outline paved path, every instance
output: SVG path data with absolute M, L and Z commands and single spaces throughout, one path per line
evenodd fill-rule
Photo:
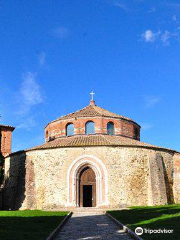
M 100 240 L 98 239 L 105 240 L 133 240 L 128 235 L 121 230 L 119 228 L 115 223 L 104 214 L 100 213 L 96 214 L 97 213 L 74 213 L 61 230 L 55 239 L 56 240 Z

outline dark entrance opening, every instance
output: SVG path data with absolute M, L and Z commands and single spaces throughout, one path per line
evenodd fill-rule
M 92 185 L 83 185 L 83 207 L 92 207 Z
M 79 206 L 82 207 L 95 207 L 96 205 L 96 180 L 94 171 L 89 167 L 87 166 L 80 172 L 79 181 Z

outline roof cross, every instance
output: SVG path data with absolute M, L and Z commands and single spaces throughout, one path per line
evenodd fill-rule
M 95 93 L 93 91 L 89 94 L 91 94 L 91 101 L 93 101 L 93 96 Z

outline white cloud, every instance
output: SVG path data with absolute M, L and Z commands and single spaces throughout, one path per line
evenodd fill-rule
M 152 13 L 156 11 L 156 9 L 157 8 L 153 7 L 147 12 Z
M 151 129 L 153 126 L 151 124 L 147 123 L 142 123 L 141 125 L 141 129 L 144 131 Z
M 45 64 L 46 60 L 46 54 L 43 52 L 41 52 L 41 53 L 37 55 L 40 67 L 41 66 L 43 66 Z
M 37 107 L 38 105 L 43 103 L 45 98 L 45 95 L 43 90 L 41 86 L 37 81 L 37 74 L 30 72 L 26 72 L 28 73 L 23 74 L 19 88 L 16 92 L 10 89 L 6 88 L 3 94 L 4 103 L 3 104 L 4 108 L 3 111 L 3 118 L 6 120 L 7 119 L 11 120 L 8 125 L 14 125 L 18 131 L 30 131 L 33 127 L 37 127 L 39 119 L 42 118 L 42 109 L 41 111 L 39 107 L 37 112 Z
M 158 32 L 154 32 L 151 30 L 147 30 L 141 35 L 143 39 L 147 42 L 154 42 L 160 33 L 158 30 Z
M 23 75 L 23 81 L 20 89 L 20 93 L 22 96 L 22 97 L 26 104 L 32 106 L 41 103 L 43 101 L 42 96 L 40 89 L 40 87 L 36 80 L 36 74 L 34 74 L 30 72 L 27 72 L 29 73 Z
M 64 27 L 59 27 L 55 29 L 54 30 L 53 32 L 56 37 L 60 39 L 66 38 L 68 35 L 68 29 Z
M 17 129 L 23 129 L 29 131 L 30 131 L 32 127 L 36 126 L 36 122 L 34 118 L 35 117 L 29 116 L 31 117 L 28 117 L 24 119 L 23 118 L 23 122 L 19 124 L 16 128 Z
M 178 3 L 166 3 L 167 6 L 170 7 L 174 8 L 176 10 L 180 10 L 180 4 Z
M 126 11 L 130 10 L 129 9 L 124 3 L 115 1 L 113 4 L 115 6 L 122 9 L 122 10 Z
M 32 107 L 39 104 L 43 102 L 43 96 L 41 88 L 39 84 L 37 83 L 36 78 L 36 74 L 29 72 L 23 75 L 23 80 L 20 87 L 19 91 L 16 93 L 17 105 L 16 103 L 18 110 L 14 113 L 17 114 L 20 116 L 24 116 L 28 114 Z
M 174 22 L 177 22 L 177 17 L 178 16 L 174 15 L 173 14 L 172 19 Z
M 141 33 L 141 37 L 145 42 L 150 43 L 157 42 L 155 43 L 161 44 L 165 46 L 170 46 L 171 43 L 176 42 L 180 43 L 180 22 L 178 19 L 177 15 L 172 15 L 171 17 L 171 21 L 165 21 L 167 24 L 164 29 L 160 29 L 159 31 L 155 31 L 150 29 L 146 30 L 142 35 Z M 168 24 L 170 26 L 167 28 Z
M 152 96 L 150 98 L 150 96 L 146 98 L 146 102 L 145 106 L 148 108 L 152 107 L 159 103 L 161 100 L 161 98 Z
M 169 40 L 171 36 L 171 33 L 170 32 L 166 30 L 162 36 L 161 39 L 164 45 L 169 45 Z

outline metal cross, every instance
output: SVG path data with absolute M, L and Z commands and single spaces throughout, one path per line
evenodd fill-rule
M 93 93 L 93 91 L 89 94 L 91 94 L 91 99 L 93 102 L 93 95 L 96 93 Z

